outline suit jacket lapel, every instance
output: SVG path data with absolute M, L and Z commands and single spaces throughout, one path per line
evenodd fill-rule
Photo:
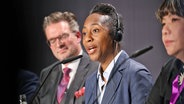
M 51 104 L 53 104 L 58 101 L 57 100 L 56 98 L 57 98 L 56 96 L 57 94 L 56 95 L 57 91 L 58 84 L 59 84 L 61 80 L 60 80 L 63 74 L 61 70 L 61 66 L 59 65 L 55 71 L 53 71 L 51 78 L 51 83 L 48 85 L 52 87 L 48 87 L 52 89 L 50 89 L 51 91 L 53 89 L 52 93 L 53 92 L 52 94 L 54 94 L 50 96 L 52 100 Z M 56 81 L 57 81 L 57 82 L 56 83 Z
M 114 68 L 113 68 L 107 84 L 106 87 L 103 98 L 102 103 L 103 104 L 111 104 L 111 103 L 116 96 L 117 92 L 117 90 L 123 77 L 122 73 L 123 73 L 122 71 L 124 70 L 126 66 L 124 64 L 126 61 L 125 59 L 128 57 L 123 51 L 115 64 Z M 120 65 L 121 67 L 121 68 L 120 70 Z M 122 65 L 123 63 L 123 66 L 121 66 Z M 122 58 L 123 56 L 123 60 Z
M 42 102 L 49 102 L 50 104 L 54 104 L 56 100 L 56 94 L 58 83 L 60 82 L 59 78 L 60 79 L 62 75 L 61 71 L 58 70 L 62 67 L 58 66 L 54 69 L 53 70 L 50 75 L 49 77 L 48 75 L 48 78 L 45 83 L 46 85 L 42 88 L 42 92 L 43 92 L 41 96 L 40 96 L 42 101 L 40 102 L 44 101 Z M 47 100 L 50 99 L 52 100 Z
M 118 72 L 116 72 L 111 80 L 107 83 L 103 98 L 102 103 L 103 104 L 110 104 L 111 100 L 112 102 L 114 98 L 116 93 L 117 93 L 117 90 L 122 79 L 122 74 Z
M 78 89 L 84 86 L 85 79 L 85 75 L 86 77 L 87 73 L 89 70 L 87 70 L 87 65 L 89 64 L 89 60 L 87 60 L 84 58 L 82 58 L 82 59 L 77 70 L 75 77 L 76 80 L 75 81 L 77 82 L 73 82 L 76 84 L 73 84 L 78 86 L 75 86 L 79 88 Z
M 89 83 L 94 83 L 92 84 L 88 84 L 90 85 L 89 88 L 90 89 L 92 90 L 89 90 L 88 97 L 89 97 L 89 101 L 85 101 L 91 104 L 96 104 L 97 101 L 99 97 L 98 98 L 97 91 L 98 89 L 97 84 L 98 86 L 97 80 L 98 82 L 96 75 L 97 74 L 96 72 L 92 78 Z
M 82 56 L 78 69 L 77 67 L 77 71 L 74 79 L 70 86 L 70 87 L 67 93 L 67 96 L 73 96 L 73 95 L 75 92 L 76 91 L 83 87 L 84 86 L 85 78 L 86 75 L 89 70 L 86 69 L 88 64 L 89 64 L 89 59 L 86 58 L 85 54 L 83 54 L 83 58 Z M 74 99 L 69 101 L 69 98 L 68 100 L 66 96 L 66 101 L 64 102 L 70 102 L 70 104 L 73 104 Z

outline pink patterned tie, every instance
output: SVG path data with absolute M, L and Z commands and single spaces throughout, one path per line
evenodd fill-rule
M 64 71 L 63 76 L 63 77 L 58 87 L 57 96 L 58 103 L 60 103 L 64 95 L 64 93 L 67 88 L 68 83 L 70 78 L 69 75 L 69 74 L 71 70 L 71 69 L 67 67 L 63 69 L 63 73 Z

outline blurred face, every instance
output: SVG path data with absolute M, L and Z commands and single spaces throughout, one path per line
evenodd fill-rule
M 98 61 L 102 63 L 103 63 L 108 60 L 111 60 L 113 56 L 112 40 L 109 33 L 109 29 L 104 25 L 102 24 L 104 20 L 105 20 L 110 17 L 103 15 L 101 15 L 96 13 L 92 13 L 94 14 L 89 15 L 86 19 L 84 23 L 84 26 L 82 30 L 83 38 L 83 44 L 86 50 L 90 57 L 93 61 Z
M 80 52 L 81 47 L 80 46 L 81 37 L 80 32 L 73 32 L 71 31 L 68 23 L 64 21 L 62 21 L 58 23 L 50 24 L 50 25 L 46 27 L 45 31 L 47 39 L 50 45 L 49 45 L 54 55 L 57 59 L 61 61 L 66 58 L 74 56 L 77 56 Z
M 164 16 L 162 22 L 163 26 L 162 31 L 162 40 L 166 49 L 166 50 L 168 54 L 169 55 L 173 56 L 177 58 L 182 59 L 184 60 L 184 18 L 180 17 L 176 15 L 172 15 L 171 14 Z

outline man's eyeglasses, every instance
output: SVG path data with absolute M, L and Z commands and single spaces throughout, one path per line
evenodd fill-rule
M 69 34 L 68 33 L 64 33 L 64 34 L 57 36 L 59 37 L 52 38 L 47 40 L 47 42 L 49 46 L 51 45 L 55 45 L 56 43 L 57 38 L 59 41 L 59 42 L 64 40 L 68 38 L 69 36 Z

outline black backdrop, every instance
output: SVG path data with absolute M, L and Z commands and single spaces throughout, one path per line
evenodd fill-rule
M 160 71 L 162 66 L 168 58 L 165 50 L 161 40 L 161 25 L 157 20 L 155 16 L 155 12 L 160 5 L 163 0 L 20 0 L 13 2 L 12 10 L 10 10 L 9 15 L 9 22 L 10 20 L 9 28 L 11 39 L 13 39 L 12 43 L 10 46 L 14 48 L 13 50 L 9 51 L 13 57 L 8 58 L 15 61 L 13 65 L 16 66 L 16 69 L 12 69 L 15 71 L 21 69 L 26 69 L 34 72 L 39 75 L 41 70 L 45 67 L 56 61 L 51 52 L 45 41 L 44 32 L 43 34 L 42 26 L 43 18 L 47 15 L 54 11 L 70 11 L 75 13 L 80 25 L 80 29 L 82 29 L 83 22 L 87 15 L 89 11 L 96 3 L 101 2 L 105 2 L 110 3 L 115 6 L 118 12 L 122 14 L 125 28 L 124 33 L 124 37 L 123 42 L 120 43 L 124 46 L 122 48 L 127 51 L 128 55 L 139 49 L 152 45 L 154 48 L 150 51 L 142 55 L 135 59 L 146 65 L 148 69 L 150 69 L 154 79 L 155 80 L 158 75 Z

